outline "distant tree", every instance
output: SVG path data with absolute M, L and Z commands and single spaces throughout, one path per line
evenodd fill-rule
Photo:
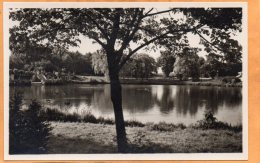
M 174 66 L 174 71 L 181 80 L 185 79 L 184 80 L 188 79 L 188 77 L 192 77 L 193 82 L 194 81 L 197 81 L 199 78 L 200 74 L 199 70 L 200 66 L 199 59 L 200 59 L 197 53 L 200 50 L 196 48 L 185 48 L 182 55 L 178 57 Z
M 172 52 L 168 51 L 161 51 L 161 56 L 159 57 L 157 62 L 159 67 L 162 67 L 162 71 L 163 71 L 166 77 L 169 77 L 169 74 L 173 71 L 174 65 L 176 58 L 174 54 Z
M 34 63 L 43 60 L 50 60 L 51 56 L 51 49 L 43 47 L 34 47 L 30 45 L 27 50 L 23 51 L 10 51 L 12 52 L 10 58 L 10 68 L 13 69 L 13 68 L 20 69 L 33 69 L 35 68 Z M 26 67 L 23 66 L 27 65 L 26 66 Z
M 208 76 L 204 74 L 206 74 L 206 70 L 204 68 L 206 60 L 202 57 L 199 57 L 198 61 L 199 67 L 200 78 L 201 77 L 206 77 Z
M 218 75 L 219 76 L 235 76 L 239 74 L 237 73 L 242 71 L 242 62 L 240 61 L 232 62 L 228 62 L 221 59 L 213 53 L 211 53 L 206 56 L 207 58 L 204 65 L 203 65 L 202 69 L 204 73 L 205 74 L 213 78 L 214 78 Z
M 94 73 L 93 71 L 91 58 L 88 54 L 84 55 L 77 51 L 78 52 L 66 52 L 62 58 L 63 58 L 63 66 L 61 66 L 66 68 L 68 72 L 71 72 L 77 74 L 88 74 L 92 75 Z
M 9 68 L 12 69 L 22 69 L 24 64 L 25 64 L 22 57 L 18 55 L 10 55 L 9 60 L 10 58 L 9 64 Z
M 108 73 L 109 75 L 108 69 L 108 65 L 106 55 L 104 51 L 105 50 L 98 50 L 91 55 L 92 61 L 92 67 L 94 71 L 95 74 L 100 75 L 105 75 L 105 76 L 108 80 Z
M 125 65 L 122 69 L 120 73 L 120 76 L 125 76 L 139 78 L 147 78 L 152 76 L 157 73 L 157 68 L 156 64 L 155 59 L 146 54 L 137 54 L 131 58 Z

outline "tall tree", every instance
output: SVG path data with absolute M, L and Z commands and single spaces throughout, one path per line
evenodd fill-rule
M 93 70 L 94 68 L 94 73 L 100 75 L 98 74 L 103 74 L 107 79 L 108 77 L 108 65 L 106 55 L 104 51 L 105 50 L 97 50 L 97 51 L 92 54 L 91 53 L 92 64 Z
M 147 78 L 157 73 L 157 67 L 155 59 L 150 56 L 147 54 L 137 54 L 130 58 L 130 59 L 121 70 L 120 75 L 120 76 L 124 76 L 138 78 Z
M 173 71 L 174 65 L 176 59 L 176 55 L 172 52 L 168 50 L 166 51 L 161 51 L 161 55 L 158 59 L 158 61 L 157 61 L 159 66 L 162 67 L 162 71 L 163 71 L 166 77 L 169 77 L 169 74 Z
M 198 54 L 197 54 L 200 49 L 194 48 L 186 48 L 183 50 L 183 54 L 180 55 L 176 61 L 175 65 L 174 66 L 174 72 L 179 76 L 180 76 L 181 81 L 183 79 L 188 79 L 188 77 L 192 77 L 193 82 L 194 81 L 197 81 L 199 78 L 200 73 L 199 72 L 200 65 L 199 61 L 199 57 Z
M 119 71 L 131 57 L 141 49 L 149 45 L 156 48 L 156 45 L 179 46 L 178 41 L 184 35 L 190 32 L 194 34 L 198 34 L 203 37 L 199 30 L 205 27 L 212 28 L 229 30 L 230 29 L 236 30 L 240 28 L 242 13 L 241 8 L 190 8 L 158 10 L 151 8 L 49 8 L 43 9 L 35 8 L 33 9 L 25 8 L 11 10 L 10 17 L 13 21 L 19 22 L 19 26 L 14 26 L 11 30 L 10 41 L 14 42 L 10 46 L 11 49 L 17 49 L 17 45 L 22 44 L 21 40 L 29 40 L 30 44 L 45 44 L 45 46 L 64 46 L 71 45 L 76 46 L 80 41 L 78 36 L 81 35 L 91 39 L 96 43 L 100 44 L 105 52 L 107 59 L 111 91 L 111 98 L 114 108 L 116 127 L 118 148 L 119 152 L 127 152 L 127 144 L 122 105 L 121 85 L 119 79 Z M 129 49 L 131 43 L 138 45 L 133 49 Z M 184 16 L 173 16 L 179 14 Z M 122 57 L 124 53 L 127 57 Z M 20 46 L 25 47 L 26 45 Z

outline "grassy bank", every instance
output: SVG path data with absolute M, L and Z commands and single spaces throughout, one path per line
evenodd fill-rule
M 172 124 L 161 122 L 157 124 L 153 123 L 142 123 L 134 120 L 125 122 L 126 126 L 126 130 L 129 147 L 128 152 L 133 153 L 204 153 L 208 152 L 213 153 L 223 153 L 242 152 L 242 126 L 234 126 L 218 121 L 211 112 L 206 112 L 204 118 L 196 123 L 188 126 L 181 124 Z M 83 115 L 73 114 L 67 114 L 58 110 L 48 109 L 40 113 L 45 117 L 45 120 L 50 121 L 52 128 L 51 135 L 48 144 L 48 153 L 72 153 L 76 154 L 83 153 L 117 153 L 117 147 L 114 120 L 101 117 L 97 118 L 89 112 Z
M 242 152 L 242 133 L 221 129 L 222 130 L 209 129 L 205 130 L 192 128 L 177 128 L 171 131 L 163 131 L 153 130 L 146 126 L 144 127 L 126 127 L 126 130 L 130 153 L 204 153 L 208 152 L 217 153 Z M 115 126 L 111 125 L 76 122 L 51 122 L 52 128 L 53 126 L 52 134 L 48 143 L 49 153 L 72 153 L 76 154 L 83 153 L 117 153 Z

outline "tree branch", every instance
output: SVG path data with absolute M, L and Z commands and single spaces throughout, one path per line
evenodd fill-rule
M 88 37 L 94 40 L 99 44 L 105 49 L 107 48 L 106 44 L 105 44 L 97 38 L 93 37 L 89 37 L 91 36 Z
M 127 55 L 126 58 L 125 58 L 121 61 L 119 65 L 119 69 L 121 69 L 124 65 L 130 58 L 131 56 L 139 50 L 146 46 L 147 46 L 157 40 L 167 37 L 168 34 L 172 34 L 178 32 L 183 32 L 183 34 L 191 31 L 195 31 L 198 28 L 202 27 L 204 25 L 201 24 L 193 28 L 189 29 L 183 29 L 171 30 L 154 38 L 153 38 L 150 40 L 144 43 L 138 47 L 136 48 Z
M 105 30 L 92 18 L 89 14 L 86 14 L 87 16 L 95 25 L 100 31 L 104 37 L 108 40 L 109 40 L 109 37 Z
M 175 9 L 170 9 L 168 10 L 160 11 L 158 12 L 149 14 L 149 13 L 144 15 L 143 18 L 156 15 L 169 12 L 174 10 Z
M 209 41 L 196 30 L 194 31 L 205 41 L 213 47 L 222 52 L 224 52 L 224 50 L 216 46 L 212 43 Z M 215 54 L 219 57 L 224 57 L 221 55 Z M 211 50 L 215 50 L 213 51 L 218 52 L 214 49 Z
M 134 27 L 134 29 L 133 29 L 131 33 L 131 30 L 128 30 L 128 32 L 125 36 L 121 47 L 119 50 L 119 52 L 123 52 L 123 51 L 127 46 L 133 38 L 136 33 L 139 29 L 139 25 L 141 22 L 143 18 L 141 14 L 142 14 L 142 11 L 141 10 L 135 14 L 137 15 L 136 18 L 138 15 L 139 13 L 139 17 L 136 21 L 136 25 L 135 23 L 134 25 L 135 21 L 132 21 L 132 23 L 130 27 Z
M 147 11 L 145 15 L 147 15 L 153 10 L 155 9 L 153 8 L 151 8 L 148 12 Z

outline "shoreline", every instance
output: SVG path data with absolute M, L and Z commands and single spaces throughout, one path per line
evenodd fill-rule
M 242 87 L 242 82 L 234 83 L 224 83 L 219 80 L 221 79 L 217 79 L 213 80 L 213 79 L 197 81 L 195 82 L 189 80 L 187 81 L 182 81 L 173 79 L 165 78 L 157 78 L 139 79 L 125 78 L 121 78 L 120 81 L 121 84 L 125 84 L 148 85 L 183 85 L 202 86 L 208 86 L 227 87 Z M 73 80 L 69 81 L 69 83 L 76 84 L 94 84 L 92 85 L 99 84 L 110 84 L 103 78 L 105 77 L 101 77 L 95 78 L 89 77 L 89 78 L 83 81 L 77 80 Z
M 143 79 L 139 78 L 120 78 L 120 82 L 121 84 L 152 85 L 183 85 L 202 86 L 206 86 L 227 87 L 242 87 L 242 82 L 232 82 L 232 80 L 238 79 L 234 77 L 221 77 L 217 79 L 202 78 L 198 81 L 184 80 L 186 81 L 171 78 L 155 77 L 152 78 Z M 50 80 L 47 82 L 42 85 L 56 85 L 77 84 L 90 84 L 94 85 L 99 84 L 107 84 L 111 83 L 104 78 L 106 77 L 98 76 L 77 76 L 76 79 L 72 79 L 67 81 L 63 81 L 59 80 L 58 81 L 54 80 Z M 22 80 L 23 81 L 9 81 L 9 85 L 12 86 L 25 86 L 36 85 L 40 85 L 43 83 L 37 82 L 26 81 Z

